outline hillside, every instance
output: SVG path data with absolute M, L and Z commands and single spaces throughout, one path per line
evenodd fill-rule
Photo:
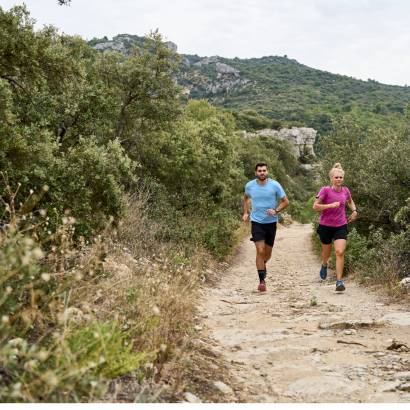
M 330 114 L 348 112 L 354 108 L 376 116 L 383 116 L 390 113 L 402 113 L 410 100 L 410 88 L 383 84 L 373 80 L 364 81 L 311 68 L 285 56 L 268 56 L 260 58 L 242 59 L 236 58 L 230 59 L 217 56 L 207 57 L 181 54 L 181 63 L 177 81 L 184 87 L 184 94 L 193 99 L 207 98 L 212 104 L 236 110 L 253 109 L 266 116 L 284 121 L 299 122 L 325 131 Z M 112 41 L 93 39 L 89 44 L 100 50 L 117 50 L 128 54 L 134 45 L 141 46 L 143 42 L 143 37 L 128 35 L 117 35 Z M 165 43 L 175 51 L 177 46 L 169 41 Z

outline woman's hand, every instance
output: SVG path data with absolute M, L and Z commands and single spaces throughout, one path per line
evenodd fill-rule
M 352 212 L 348 219 L 348 221 L 349 223 L 355 221 L 357 218 L 358 214 L 356 210 Z
M 242 220 L 243 218 L 243 222 L 247 222 L 249 219 L 249 213 L 246 213 L 246 211 L 243 215 Z
M 338 201 L 336 202 L 332 202 L 334 203 L 329 204 L 329 208 L 338 208 L 340 206 L 340 202 Z

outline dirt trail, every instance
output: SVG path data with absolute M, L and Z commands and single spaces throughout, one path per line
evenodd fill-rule
M 388 303 L 375 293 L 354 283 L 352 279 L 346 279 L 346 291 L 341 294 L 334 292 L 335 282 L 331 271 L 325 283 L 319 280 L 318 269 L 321 263 L 312 250 L 310 225 L 293 224 L 288 228 L 279 229 L 271 260 L 268 264 L 267 291 L 264 295 L 257 292 L 257 276 L 254 263 L 255 253 L 254 244 L 247 239 L 243 242 L 231 267 L 226 271 L 217 288 L 208 289 L 204 295 L 201 307 L 203 326 L 202 335 L 215 341 L 213 349 L 227 361 L 234 380 L 232 399 L 249 402 L 410 402 L 410 352 L 404 347 L 388 350 L 394 338 L 410 347 L 410 314 L 406 306 Z

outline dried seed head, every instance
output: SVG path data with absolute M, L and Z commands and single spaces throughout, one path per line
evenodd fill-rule
M 44 274 L 41 274 L 41 278 L 46 282 L 48 282 L 49 281 L 51 277 L 50 274 L 46 273 L 42 273 Z

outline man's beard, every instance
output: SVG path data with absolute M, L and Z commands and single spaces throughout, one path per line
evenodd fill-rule
M 259 175 L 256 177 L 260 180 L 265 180 L 267 177 L 267 175 Z

